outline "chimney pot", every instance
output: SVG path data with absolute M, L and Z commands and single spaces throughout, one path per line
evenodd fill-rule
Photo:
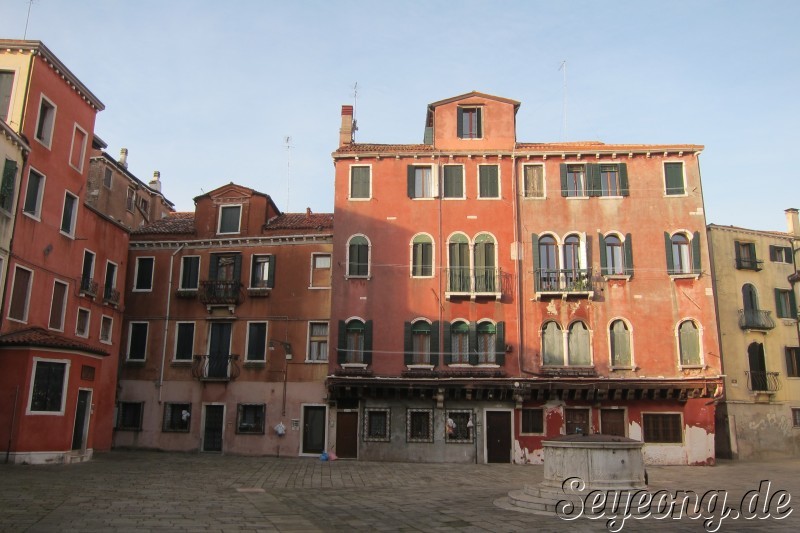
M 312 212 L 310 207 L 307 207 L 306 212 L 306 217 L 309 219 L 312 213 Z
M 128 165 L 127 160 L 128 153 L 128 149 L 123 147 L 120 151 L 119 164 L 123 167 L 127 169 Z
M 161 192 L 160 173 L 160 171 L 156 170 L 153 174 L 153 178 L 148 184 L 150 188 L 159 192 Z
M 798 209 L 794 208 L 790 208 L 785 210 L 786 218 L 787 222 L 788 232 L 789 233 L 796 237 L 800 237 L 800 220 L 798 216 Z
M 341 111 L 340 145 L 340 147 L 352 144 L 353 140 L 354 123 L 353 118 L 353 106 L 349 105 L 343 105 Z

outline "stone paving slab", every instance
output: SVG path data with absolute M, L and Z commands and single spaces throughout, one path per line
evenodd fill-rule
M 500 508 L 493 503 L 513 491 L 542 480 L 543 466 L 388 463 L 349 461 L 323 462 L 313 458 L 248 457 L 132 451 L 116 451 L 97 455 L 90 463 L 40 466 L 0 465 L 0 531 L 62 532 L 125 531 L 238 532 L 411 531 L 607 531 L 605 519 L 593 520 L 582 518 L 573 521 Z M 728 491 L 728 505 L 737 507 L 744 493 L 758 488 L 760 480 L 771 480 L 771 493 L 783 488 L 791 494 L 793 512 L 786 520 L 724 520 L 720 531 L 800 531 L 800 460 L 761 462 L 722 462 L 716 467 L 648 467 L 650 490 Z M 685 519 L 679 520 L 627 520 L 623 531 L 704 531 L 702 520 Z

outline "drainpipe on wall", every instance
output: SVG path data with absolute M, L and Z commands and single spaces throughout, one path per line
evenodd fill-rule
M 174 253 L 170 257 L 169 277 L 167 297 L 165 313 L 162 349 L 161 365 L 157 387 L 158 387 L 158 404 L 162 404 L 162 394 L 164 371 L 167 346 L 167 339 L 170 315 L 171 294 L 173 282 L 173 275 L 174 257 L 186 246 L 182 243 Z

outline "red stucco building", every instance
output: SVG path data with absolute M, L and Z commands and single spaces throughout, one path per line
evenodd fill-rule
M 719 352 L 698 161 L 701 145 L 607 145 L 599 142 L 538 144 L 516 142 L 517 101 L 473 92 L 428 105 L 423 144 L 374 144 L 353 142 L 352 107 L 343 106 L 339 148 L 333 154 L 336 171 L 332 323 L 338 355 L 330 361 L 328 389 L 332 412 L 330 448 L 343 458 L 472 462 L 541 462 L 541 440 L 576 432 L 616 434 L 644 440 L 647 461 L 666 464 L 708 464 L 714 461 L 714 394 L 721 394 Z
M 11 461 L 32 463 L 81 461 L 90 458 L 94 450 L 108 450 L 111 446 L 117 363 L 111 353 L 120 336 L 122 302 L 117 287 L 124 282 L 128 234 L 122 226 L 86 205 L 86 179 L 96 115 L 104 106 L 41 42 L 4 40 L 0 42 L 0 73 L 3 77 L 1 101 L 8 102 L 7 122 L 12 129 L 29 141 L 30 153 L 22 172 L 2 310 L 0 333 L 0 439 L 6 455 Z

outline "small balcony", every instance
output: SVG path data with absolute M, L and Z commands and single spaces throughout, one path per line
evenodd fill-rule
M 112 306 L 117 306 L 119 302 L 120 292 L 116 290 L 111 287 L 104 287 L 103 296 L 103 302 Z
M 242 291 L 240 281 L 218 280 L 209 280 L 200 282 L 199 298 L 202 303 L 208 305 L 238 305 L 242 300 Z
M 226 382 L 236 379 L 240 374 L 240 370 L 237 362 L 240 356 L 236 355 L 226 355 L 195 355 L 193 359 L 192 368 L 192 373 L 194 377 L 201 381 Z
M 774 393 L 780 389 L 779 372 L 753 371 L 746 371 L 748 390 L 752 392 L 765 393 Z
M 592 273 L 591 269 L 537 269 L 534 273 L 535 289 L 538 294 L 559 294 L 565 296 L 570 294 L 591 296 L 593 294 L 592 277 Z
M 739 309 L 739 325 L 741 329 L 750 330 L 772 330 L 776 325 L 771 316 L 771 311 L 761 310 L 757 309 L 753 310 L 749 309 Z
M 501 269 L 493 267 L 476 267 L 474 270 L 467 267 L 445 268 L 445 275 L 447 284 L 446 291 L 447 297 L 456 296 L 468 296 L 473 298 L 482 296 L 499 297 L 502 291 L 502 274 Z
M 87 296 L 92 297 L 96 296 L 98 288 L 98 283 L 89 277 L 82 277 L 80 284 L 80 293 Z
M 763 264 L 763 260 L 756 260 L 758 259 L 740 257 L 735 260 L 735 265 L 736 269 L 743 270 L 749 270 L 758 271 L 762 270 Z

